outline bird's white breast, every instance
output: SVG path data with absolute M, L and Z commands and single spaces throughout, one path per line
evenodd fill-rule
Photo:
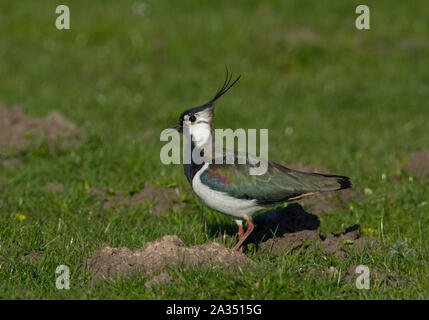
M 258 205 L 255 200 L 237 199 L 230 196 L 227 193 L 213 190 L 202 183 L 200 177 L 203 172 L 208 168 L 209 164 L 205 163 L 203 167 L 196 173 L 192 181 L 193 190 L 204 203 L 211 208 L 235 218 L 242 219 L 246 219 L 252 216 L 256 212 L 264 207 Z

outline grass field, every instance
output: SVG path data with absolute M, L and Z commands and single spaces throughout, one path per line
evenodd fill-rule
M 13 153 L 1 153 L 2 159 L 19 159 L 24 165 L 19 169 L 0 168 L 0 284 L 0 299 L 188 299 L 429 299 L 429 179 L 410 176 L 402 170 L 410 154 L 429 146 L 429 29 L 427 1 L 365 1 L 371 10 L 371 29 L 363 32 L 355 28 L 357 1 L 207 1 L 70 1 L 71 30 L 58 31 L 55 27 L 57 1 L 40 1 L 0 2 L 0 102 L 9 108 L 17 104 L 30 116 L 43 117 L 51 110 L 57 110 L 87 131 L 86 143 L 60 150 L 52 149 L 45 143 Z M 347 209 L 325 212 L 319 216 L 321 233 L 341 232 L 351 225 L 359 224 L 361 230 L 371 228 L 382 247 L 353 253 L 342 259 L 319 253 L 287 252 L 277 257 L 266 258 L 254 253 L 246 254 L 261 266 L 240 274 L 212 268 L 176 269 L 171 274 L 176 281 L 149 289 L 143 284 L 151 278 L 141 274 L 92 284 L 82 262 L 105 245 L 134 249 L 165 235 L 176 235 L 188 245 L 197 245 L 216 238 L 223 229 L 235 230 L 235 221 L 209 209 L 191 192 L 180 165 L 161 165 L 159 133 L 174 124 L 183 110 L 207 102 L 223 80 L 226 67 L 243 77 L 237 86 L 217 103 L 215 111 L 217 128 L 269 128 L 270 160 L 289 163 L 320 164 L 333 172 L 351 177 L 356 190 L 366 194 L 364 201 L 351 203 Z M 88 194 L 88 187 L 107 187 L 129 193 L 141 189 L 147 180 L 161 186 L 178 186 L 187 199 L 185 206 L 154 217 L 146 208 L 117 208 L 100 212 L 100 200 Z M 343 282 L 337 277 L 317 277 L 301 271 L 308 267 L 326 271 L 332 266 L 340 271 L 357 264 L 364 264 L 385 274 L 397 275 L 401 279 L 392 285 L 372 283 L 370 290 L 358 290 L 352 282 Z M 55 284 L 57 265 L 68 265 L 71 271 L 70 290 L 57 290 Z M 61 193 L 44 192 L 42 187 L 53 181 L 64 184 L 65 191 Z M 33 263 L 21 258 L 35 251 L 42 257 Z

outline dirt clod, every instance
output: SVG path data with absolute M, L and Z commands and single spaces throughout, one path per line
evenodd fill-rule
M 18 159 L 14 159 L 13 158 L 9 159 L 6 159 L 1 161 L 1 165 L 6 169 L 10 170 L 21 169 L 25 166 L 24 165 L 22 161 Z
M 43 253 L 41 252 L 36 251 L 32 250 L 31 252 L 23 256 L 22 259 L 23 261 L 31 263 L 36 263 L 40 261 L 43 257 Z
M 110 192 L 107 187 L 97 188 L 91 188 L 89 192 L 93 195 L 103 199 L 102 206 L 103 209 L 110 209 L 122 206 L 129 207 L 133 207 L 145 205 L 152 202 L 151 213 L 157 216 L 163 212 L 167 211 L 171 208 L 176 209 L 180 206 L 181 202 L 180 194 L 178 188 L 154 188 L 153 184 L 148 181 L 145 184 L 143 189 L 130 195 L 124 194 L 120 191 Z
M 323 252 L 328 254 L 332 254 L 338 257 L 345 257 L 350 249 L 354 249 L 361 250 L 367 247 L 378 249 L 379 248 L 378 244 L 374 238 L 365 237 L 359 238 L 359 229 L 358 225 L 356 225 L 351 227 L 347 228 L 345 232 L 338 234 L 330 233 L 321 243 L 321 248 Z
M 405 171 L 418 177 L 422 177 L 425 176 L 429 178 L 429 149 L 425 149 L 418 152 L 413 153 L 409 158 L 409 159 L 405 167 Z
M 46 192 L 60 193 L 64 192 L 64 185 L 60 183 L 56 182 L 51 182 L 47 184 L 43 187 L 43 190 Z
M 357 225 L 347 228 L 344 233 L 336 234 L 330 234 L 326 237 L 320 235 L 317 229 L 320 223 L 318 217 L 305 211 L 299 204 L 291 204 L 284 208 L 278 208 L 274 210 L 267 211 L 256 217 L 254 221 L 257 225 L 253 235 L 247 242 L 253 243 L 258 246 L 258 250 L 263 253 L 270 253 L 274 255 L 278 255 L 289 250 L 296 251 L 301 248 L 305 249 L 310 248 L 311 242 L 316 242 L 317 246 L 326 254 L 332 254 L 338 257 L 344 257 L 350 249 L 356 249 L 361 250 L 367 245 L 377 248 L 377 244 L 374 238 L 360 238 Z
M 259 247 L 262 253 L 269 252 L 274 255 L 278 255 L 283 253 L 289 250 L 296 251 L 302 247 L 305 247 L 309 241 L 315 241 L 320 240 L 319 233 L 316 231 L 308 230 L 304 230 L 288 234 L 278 238 L 268 240 L 260 244 Z
M 46 117 L 42 119 L 25 114 L 21 108 L 17 107 L 10 109 L 0 105 L 0 151 L 17 151 L 29 147 L 32 142 L 39 142 L 45 138 L 50 147 L 63 147 L 77 143 L 85 139 L 87 135 L 85 130 L 76 126 L 74 123 L 57 111 L 51 111 Z
M 92 275 L 92 279 L 96 281 L 104 277 L 107 278 L 115 277 L 119 275 L 129 276 L 138 272 L 142 272 L 145 274 L 150 274 L 158 272 L 167 272 L 172 266 L 182 266 L 186 268 L 197 266 L 211 265 L 217 267 L 225 268 L 232 271 L 238 268 L 243 268 L 255 265 L 255 263 L 240 252 L 228 249 L 217 243 L 211 242 L 200 245 L 188 247 L 176 236 L 167 235 L 152 242 L 147 243 L 139 249 L 132 251 L 127 248 L 112 248 L 108 246 L 100 250 L 94 252 L 91 258 L 85 261 L 85 265 L 90 271 Z

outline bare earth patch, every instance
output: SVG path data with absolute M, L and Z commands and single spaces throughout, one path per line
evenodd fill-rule
M 361 250 L 367 246 L 378 247 L 375 239 L 369 238 L 359 238 L 358 226 L 356 225 L 346 229 L 344 233 L 338 234 L 330 234 L 326 237 L 320 235 L 317 229 L 320 223 L 318 217 L 305 211 L 299 204 L 292 204 L 284 208 L 279 208 L 267 211 L 254 218 L 254 221 L 257 225 L 253 235 L 253 239 L 249 240 L 258 246 L 258 250 L 263 253 L 270 253 L 274 255 L 278 255 L 291 250 L 294 252 L 302 248 L 306 250 L 312 242 L 316 242 L 317 246 L 326 254 L 332 254 L 338 257 L 345 257 L 349 250 L 354 249 Z
M 129 276 L 139 272 L 146 274 L 167 272 L 172 267 L 182 266 L 186 268 L 193 267 L 199 267 L 209 265 L 216 267 L 225 268 L 233 272 L 237 268 L 244 268 L 256 265 L 255 263 L 242 253 L 226 248 L 219 244 L 214 242 L 188 247 L 176 236 L 168 235 L 151 242 L 147 243 L 139 249 L 132 251 L 127 248 L 112 248 L 108 246 L 93 253 L 92 257 L 85 261 L 85 266 L 91 273 L 94 281 L 104 278 L 109 278 L 119 276 Z
M 6 169 L 9 170 L 22 169 L 24 166 L 23 162 L 21 160 L 11 158 L 13 159 L 6 159 L 1 161 L 1 165 Z
M 321 248 L 324 253 L 328 254 L 332 254 L 338 257 L 345 257 L 351 249 L 359 250 L 363 250 L 365 248 L 369 248 L 379 250 L 380 248 L 378 243 L 375 238 L 366 237 L 360 238 L 359 235 L 358 225 L 356 225 L 346 229 L 345 232 L 338 234 L 330 233 L 321 243 Z
M 298 28 L 294 27 L 296 28 L 288 28 L 284 33 L 284 38 L 286 43 L 289 44 L 305 43 L 310 44 L 317 44 L 321 43 L 324 39 L 321 35 L 310 28 L 306 27 L 302 27 Z
M 23 256 L 22 259 L 23 261 L 31 263 L 36 263 L 40 261 L 43 257 L 44 256 L 42 252 L 37 252 L 39 251 L 32 250 L 31 252 Z
M 177 209 L 182 203 L 178 188 L 155 188 L 151 182 L 146 182 L 143 189 L 130 195 L 128 194 L 124 194 L 118 190 L 110 194 L 107 187 L 97 188 L 91 188 L 89 192 L 93 195 L 102 198 L 102 209 L 110 209 L 123 206 L 128 207 L 145 206 L 151 203 L 151 214 L 158 215 L 172 208 Z
M 54 110 L 48 113 L 46 117 L 42 119 L 25 114 L 21 108 L 17 107 L 9 109 L 0 104 L 0 152 L 5 151 L 17 151 L 30 146 L 32 142 L 39 142 L 45 138 L 50 147 L 63 147 L 77 143 L 85 139 L 87 135 L 85 130 L 76 126 L 75 124 L 59 112 Z
M 405 171 L 418 177 L 422 177 L 425 176 L 429 178 L 429 149 L 425 149 L 418 152 L 413 153 L 409 158 L 409 159 L 405 167 Z
M 398 42 L 399 48 L 408 50 L 413 51 L 420 51 L 427 50 L 428 46 L 428 41 L 429 39 L 424 37 L 403 37 Z

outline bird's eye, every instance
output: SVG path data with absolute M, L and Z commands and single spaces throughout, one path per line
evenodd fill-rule
M 193 115 L 192 114 L 189 118 L 189 121 L 193 122 L 196 121 L 196 117 Z

